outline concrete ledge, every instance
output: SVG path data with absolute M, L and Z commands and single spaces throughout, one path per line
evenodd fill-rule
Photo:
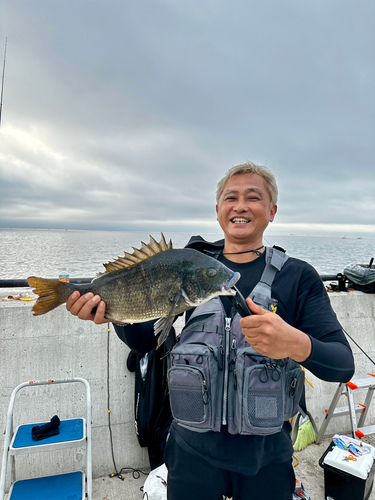
M 107 325 L 95 325 L 91 322 L 84 322 L 68 314 L 63 306 L 43 316 L 35 317 L 31 314 L 32 302 L 14 301 L 0 302 L 0 346 L 1 358 L 0 427 L 5 430 L 7 408 L 11 392 L 19 383 L 31 380 L 55 379 L 71 377 L 82 377 L 88 380 L 92 391 L 93 415 L 93 476 L 98 477 L 113 473 L 113 467 L 108 429 L 107 386 L 107 375 L 109 380 L 111 419 L 115 460 L 119 470 L 123 467 L 148 468 L 147 450 L 139 447 L 134 430 L 134 385 L 133 374 L 127 371 L 126 362 L 129 349 L 120 341 L 111 324 L 108 343 Z M 24 390 L 18 399 L 15 409 L 15 425 L 22 423 L 49 420 L 55 413 L 61 418 L 83 414 L 85 403 L 84 393 L 78 388 L 53 386 L 50 391 L 36 387 L 31 391 Z M 375 361 L 375 295 L 356 291 L 348 293 L 338 292 L 328 294 L 340 321 L 345 329 L 367 353 Z M 315 387 L 306 386 L 307 406 L 319 427 L 338 384 L 322 382 L 307 371 L 307 377 Z M 27 459 L 36 475 L 46 474 L 52 466 L 50 453 L 45 453 Z M 349 339 L 355 356 L 357 373 L 375 372 L 375 367 Z M 326 430 L 328 434 L 350 432 L 349 417 L 334 418 Z M 73 450 L 70 456 L 59 460 L 59 472 L 68 472 L 73 464 L 77 464 L 82 458 L 82 450 Z M 375 400 L 367 421 L 367 425 L 375 423 Z M 0 296 L 16 295 L 17 290 L 0 290 Z M 23 462 L 18 459 L 17 472 L 22 475 Z M 355 402 L 363 402 L 364 396 L 359 391 Z M 109 357 L 109 374 L 107 374 L 107 353 Z M 4 437 L 1 433 L 0 438 L 2 451 Z M 179 319 L 177 330 L 181 327 L 183 319 Z

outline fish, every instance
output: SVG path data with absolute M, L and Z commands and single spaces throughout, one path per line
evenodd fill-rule
M 27 278 L 30 287 L 35 287 L 33 292 L 39 296 L 32 309 L 35 316 L 44 314 L 65 303 L 70 295 L 77 289 L 81 295 L 89 292 L 99 295 L 106 305 L 105 317 L 110 321 L 129 323 L 139 323 L 151 320 L 157 320 L 154 324 L 154 334 L 159 335 L 158 348 L 166 339 L 176 316 L 204 303 L 219 295 L 235 296 L 236 292 L 232 288 L 240 277 L 240 273 L 232 271 L 219 261 L 194 249 L 174 249 L 171 241 L 167 243 L 162 233 L 160 243 L 151 236 L 148 244 L 143 243 L 140 249 L 133 247 L 134 253 L 125 252 L 123 257 L 119 257 L 115 260 L 104 264 L 105 271 L 97 275 L 89 284 L 76 284 L 32 276 Z

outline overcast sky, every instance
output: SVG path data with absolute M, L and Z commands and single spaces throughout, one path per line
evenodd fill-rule
M 277 176 L 280 191 L 278 212 L 272 231 L 301 234 L 329 232 L 375 236 L 375 28 L 375 0 L 130 0 L 0 0 L 0 53 L 2 62 L 6 37 L 8 39 L 0 141 L 1 203 L 1 227 L 70 228 L 207 232 L 217 228 L 214 194 L 217 182 L 231 166 L 250 160 L 268 165 Z

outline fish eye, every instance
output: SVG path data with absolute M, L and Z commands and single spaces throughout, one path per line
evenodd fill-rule
M 206 272 L 206 273 L 208 277 L 212 277 L 216 276 L 217 272 L 218 271 L 214 268 L 208 268 Z

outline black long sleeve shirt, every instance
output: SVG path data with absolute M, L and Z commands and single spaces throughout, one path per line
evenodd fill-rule
M 321 379 L 332 382 L 348 382 L 354 373 L 354 359 L 349 345 L 333 310 L 328 296 L 320 277 L 313 267 L 301 260 L 289 258 L 280 272 L 276 274 L 272 287 L 272 297 L 278 301 L 277 312 L 287 323 L 307 334 L 311 338 L 312 347 L 311 356 L 301 364 Z M 215 466 L 250 475 L 254 474 L 263 466 L 273 462 L 282 462 L 291 458 L 293 450 L 290 438 L 290 423 L 286 422 L 281 432 L 267 436 L 245 436 L 229 434 L 226 428 L 219 432 L 210 432 L 199 434 L 180 427 L 174 423 L 171 430 L 174 434 L 177 441 L 186 451 L 203 457 Z M 139 353 L 146 353 L 156 345 L 156 339 L 153 332 L 153 322 L 122 326 L 115 325 L 117 335 L 132 349 Z M 265 253 L 251 263 L 241 264 L 232 262 L 220 255 L 219 260 L 233 270 L 240 272 L 241 278 L 236 285 L 244 296 L 248 296 L 261 277 L 265 264 Z M 223 297 L 223 303 L 228 315 L 230 314 L 230 303 Z M 187 319 L 192 314 L 188 310 Z

